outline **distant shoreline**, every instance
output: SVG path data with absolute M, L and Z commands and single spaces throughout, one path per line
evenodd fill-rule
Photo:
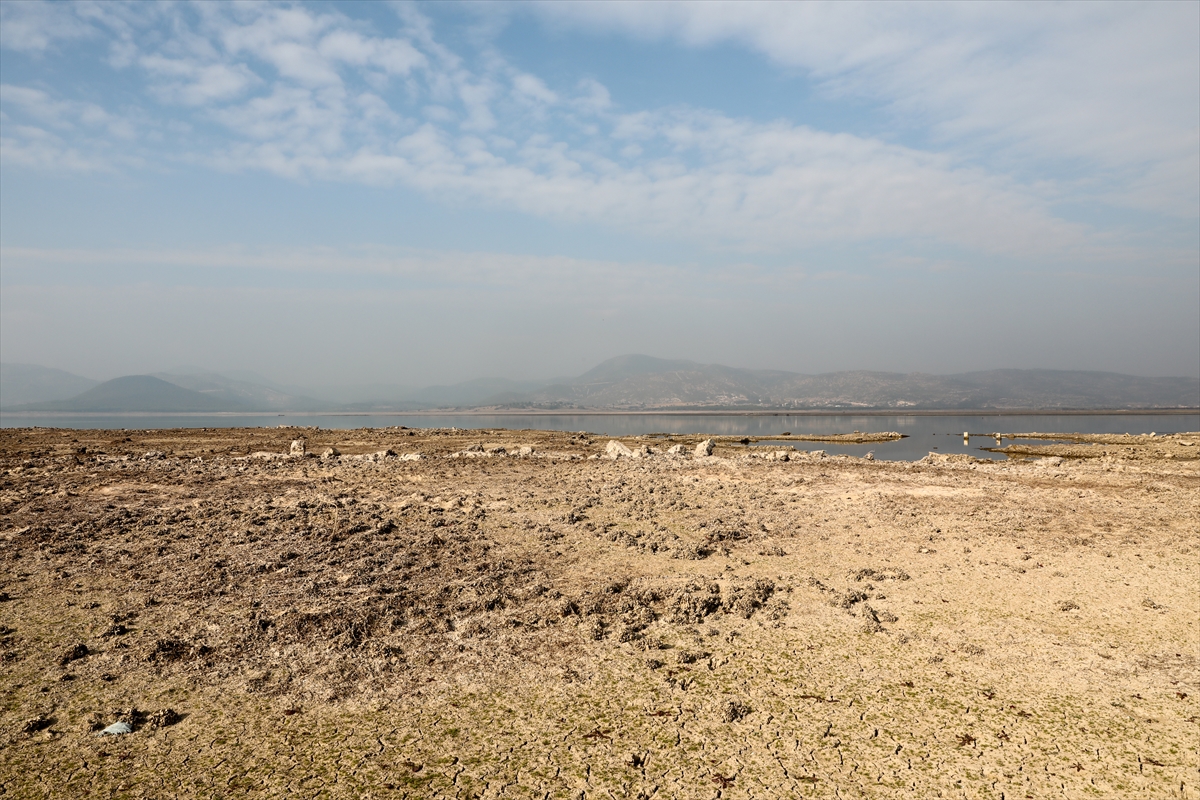
M 36 411 L 0 412 L 0 416 L 48 419 L 91 417 L 260 417 L 264 418 L 317 417 L 341 417 L 490 416 L 731 416 L 877 416 L 881 417 L 910 416 L 1087 416 L 1110 415 L 1144 416 L 1155 415 L 1200 415 L 1200 408 L 1163 408 L 1159 409 L 864 409 L 746 410 L 706 409 L 691 410 L 517 409 L 434 409 L 408 411 L 308 411 L 299 412 L 249 411 L 212 411 L 194 412 Z

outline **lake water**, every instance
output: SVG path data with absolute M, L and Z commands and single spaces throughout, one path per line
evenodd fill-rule
M 997 432 L 1112 433 L 1169 433 L 1200 430 L 1200 414 L 1073 414 L 911 415 L 797 415 L 782 413 L 774 414 L 437 414 L 343 414 L 65 415 L 0 414 L 0 427 L 39 427 L 144 430 L 148 429 L 307 426 L 331 429 L 380 428 L 400 425 L 412 428 L 447 428 L 584 431 L 599 435 L 622 436 L 657 434 L 707 434 L 725 436 L 771 436 L 786 433 L 807 434 L 896 431 L 909 437 L 895 442 L 855 445 L 814 442 L 760 442 L 758 446 L 801 449 L 860 456 L 872 451 L 879 460 L 916 460 L 932 452 L 965 453 L 982 458 L 1005 458 L 980 449 L 995 446 L 994 440 L 982 435 Z M 979 434 L 963 444 L 963 431 Z M 1005 438 L 1004 446 L 1014 442 Z

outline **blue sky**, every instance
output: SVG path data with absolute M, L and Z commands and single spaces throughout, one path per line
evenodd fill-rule
M 1200 4 L 598 3 L 385 4 L 9 3 L 0 12 L 0 358 L 55 366 L 99 378 L 189 364 L 220 370 L 253 370 L 290 383 L 379 382 L 419 384 L 497 375 L 524 378 L 577 373 L 625 351 L 809 372 L 849 369 L 948 372 L 1005 367 L 1044 367 L 1190 376 L 1200 367 Z

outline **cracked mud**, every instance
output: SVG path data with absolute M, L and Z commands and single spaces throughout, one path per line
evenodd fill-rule
M 1128 437 L 1073 446 L 1024 447 L 1024 460 L 982 463 L 961 455 L 907 463 L 756 450 L 722 439 L 710 458 L 692 455 L 701 437 L 623 438 L 629 457 L 604 458 L 607 441 L 582 434 L 523 431 L 314 430 L 291 428 L 199 431 L 0 430 L 0 797 L 370 797 L 375 798 L 1200 797 L 1200 436 Z M 131 733 L 97 735 L 120 721 Z

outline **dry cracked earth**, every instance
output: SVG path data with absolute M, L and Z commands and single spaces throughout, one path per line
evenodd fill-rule
M 593 798 L 1200 797 L 1200 434 L 1027 448 L 1004 463 L 943 456 L 912 463 L 788 453 L 787 458 L 720 438 L 711 457 L 695 457 L 696 437 L 623 439 L 635 457 L 604 458 L 606 438 L 550 432 L 380 429 L 345 431 L 289 428 L 173 431 L 0 430 L 0 797 L 117 797 Z M 120 720 L 133 732 L 103 737 L 97 731 Z M 286 455 L 300 438 L 309 454 Z

